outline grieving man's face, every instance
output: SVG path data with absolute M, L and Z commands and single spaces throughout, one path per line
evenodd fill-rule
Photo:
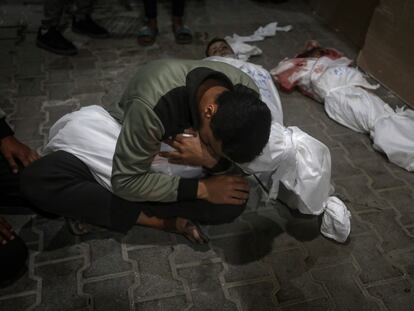
M 234 52 L 228 43 L 224 41 L 218 41 L 210 45 L 210 46 L 208 50 L 208 56 L 222 56 L 222 57 L 230 55 L 234 55 Z

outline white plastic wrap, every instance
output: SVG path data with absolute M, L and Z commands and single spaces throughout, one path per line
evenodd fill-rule
M 271 76 L 269 72 L 262 67 L 248 62 L 237 59 L 226 57 L 217 56 L 213 56 L 205 59 L 206 60 L 223 62 L 231 65 L 241 70 L 253 79 L 258 88 L 262 99 L 270 109 L 272 114 L 272 120 L 273 120 L 280 124 L 283 124 L 283 112 L 280 99 L 279 94 Z

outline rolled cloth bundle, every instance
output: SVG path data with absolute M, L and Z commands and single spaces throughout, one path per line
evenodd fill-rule
M 385 153 L 390 161 L 408 171 L 414 171 L 414 110 L 399 108 L 395 111 L 377 96 L 367 90 L 378 88 L 378 85 L 371 85 L 359 70 L 349 66 L 353 62 L 336 51 L 332 53 L 330 49 L 323 49 L 324 53 L 316 57 L 312 55 L 308 57 L 297 57 L 284 60 L 270 72 L 284 90 L 289 91 L 296 87 L 304 94 L 320 102 L 324 102 L 325 111 L 335 121 L 355 131 L 370 134 L 375 149 Z

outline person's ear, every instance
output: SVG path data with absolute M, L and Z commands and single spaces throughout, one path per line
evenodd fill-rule
M 211 103 L 207 105 L 204 110 L 204 115 L 206 119 L 211 119 L 213 115 L 217 112 L 217 104 L 215 103 Z

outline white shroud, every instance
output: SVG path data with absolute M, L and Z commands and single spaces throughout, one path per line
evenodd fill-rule
M 269 195 L 269 199 L 277 199 L 279 181 L 299 196 L 305 205 L 298 208 L 302 213 L 318 215 L 324 212 L 323 221 L 321 231 L 324 235 L 343 243 L 350 233 L 350 215 L 345 206 L 338 198 L 328 196 L 331 189 L 330 181 L 331 163 L 329 150 L 325 145 L 295 127 L 286 128 L 276 122 L 273 122 L 269 141 L 261 155 L 249 164 L 242 166 L 246 171 L 257 174 L 264 184 L 271 189 Z M 89 106 L 66 115 L 60 119 L 52 126 L 49 136 L 49 142 L 45 148 L 44 153 L 62 150 L 73 154 L 86 164 L 98 182 L 107 189 L 111 190 L 111 183 L 112 161 L 121 126 L 105 109 L 99 106 Z M 151 166 L 152 170 L 163 173 L 185 177 L 201 177 L 202 169 L 198 167 L 185 166 L 169 164 L 165 159 L 156 157 Z
M 306 63 L 290 76 L 289 81 L 292 82 L 296 81 L 298 86 L 304 91 L 319 101 L 324 102 L 325 110 L 330 117 L 339 123 L 355 131 L 370 134 L 373 141 L 373 147 L 377 150 L 385 153 L 390 161 L 409 171 L 414 171 L 414 111 L 410 109 L 400 109 L 394 110 L 377 96 L 365 89 L 375 89 L 379 85 L 372 85 L 368 82 L 360 71 L 355 68 L 349 67 L 351 61 L 345 57 L 333 60 L 327 57 L 305 59 Z M 270 72 L 277 77 L 284 71 L 288 70 L 294 66 L 294 59 L 286 59 Z

